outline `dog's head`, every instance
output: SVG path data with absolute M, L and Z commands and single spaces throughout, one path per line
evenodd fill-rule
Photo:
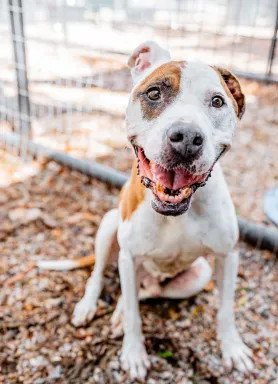
M 138 161 L 139 176 L 146 187 L 151 188 L 153 195 L 152 206 L 158 212 L 165 215 L 178 215 L 184 213 L 189 207 L 192 196 L 198 187 L 203 186 L 213 169 L 214 164 L 230 147 L 238 120 L 242 117 L 245 108 L 244 97 L 238 79 L 228 70 L 194 62 L 180 61 L 171 61 L 169 53 L 153 42 L 146 42 L 139 46 L 130 57 L 128 62 L 134 82 L 127 111 L 127 127 L 128 137 L 134 148 Z

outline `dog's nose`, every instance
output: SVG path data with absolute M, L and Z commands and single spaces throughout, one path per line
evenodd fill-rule
M 196 158 L 202 153 L 204 142 L 204 136 L 200 129 L 196 124 L 192 123 L 186 123 L 180 122 L 172 125 L 167 132 L 168 141 L 175 153 L 179 153 L 182 157 L 187 158 L 192 158 L 190 159 Z

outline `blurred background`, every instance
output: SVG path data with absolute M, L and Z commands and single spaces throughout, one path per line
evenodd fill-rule
M 37 271 L 33 266 L 37 259 L 75 257 L 89 254 L 93 250 L 95 233 L 103 214 L 117 204 L 118 189 L 91 177 L 90 165 L 93 161 L 119 171 L 129 172 L 133 156 L 125 138 L 125 111 L 132 82 L 126 63 L 130 53 L 144 40 L 155 40 L 168 48 L 175 60 L 198 60 L 229 68 L 240 78 L 246 96 L 247 108 L 236 135 L 232 149 L 221 161 L 238 215 L 251 221 L 275 228 L 264 212 L 264 197 L 266 192 L 278 184 L 278 50 L 277 46 L 278 0 L 0 0 L 0 254 L 0 281 L 4 286 L 0 298 L 0 330 L 4 338 L 0 348 L 0 382 L 32 383 L 61 382 L 63 376 L 70 383 L 102 383 L 127 382 L 117 365 L 117 355 L 120 343 L 107 339 L 109 315 L 119 292 L 119 285 L 114 270 L 107 273 L 108 288 L 103 297 L 103 307 L 95 324 L 78 332 L 69 324 L 73 304 L 81 297 L 89 271 L 80 271 L 72 273 Z M 205 331 L 211 324 L 210 314 L 202 321 L 199 315 L 208 302 L 214 314 L 215 302 L 211 294 L 214 289 L 214 283 L 195 301 L 187 302 L 187 307 L 169 303 L 147 306 L 144 322 L 152 325 L 148 348 L 157 358 L 151 380 L 170 383 L 249 383 L 243 375 L 222 376 L 219 360 L 213 360 L 215 346 Z M 272 383 L 277 379 L 277 346 L 274 341 L 277 336 L 277 270 L 274 257 L 278 247 L 276 236 L 276 248 L 271 252 L 259 251 L 260 237 L 256 248 L 239 243 L 243 262 L 239 276 L 237 315 L 241 316 L 240 325 L 256 352 L 260 365 L 250 383 Z M 197 322 L 193 340 L 208 342 L 209 347 L 176 345 L 173 328 L 178 320 L 186 317 Z M 113 174 L 117 185 L 121 184 L 121 174 Z M 89 348 L 96 333 L 101 340 Z M 277 210 L 278 197 L 269 210 Z M 164 320 L 164 309 L 170 316 L 170 320 Z M 104 171 L 101 167 L 98 172 L 101 179 Z M 187 370 L 189 376 L 182 375 Z
M 131 154 L 126 148 L 124 121 L 125 110 L 132 83 L 126 64 L 129 53 L 144 40 L 155 39 L 170 49 L 173 59 L 197 59 L 229 68 L 241 77 L 247 98 L 247 110 L 238 133 L 232 153 L 223 160 L 236 205 L 241 214 L 255 220 L 262 220 L 263 193 L 277 181 L 277 165 L 275 147 L 278 143 L 277 127 L 278 115 L 277 107 L 278 57 L 276 44 L 277 38 L 277 0 L 219 0 L 215 1 L 191 0 L 154 1 L 121 0 L 91 1 L 80 0 L 38 1 L 0 0 L 0 121 L 2 134 L 0 141 L 8 152 L 17 155 L 25 162 L 28 157 L 27 139 L 71 156 L 73 163 L 75 158 L 96 159 L 119 170 L 129 170 Z M 9 181 L 9 174 L 1 177 L 2 185 Z M 15 135 L 8 140 L 6 132 Z

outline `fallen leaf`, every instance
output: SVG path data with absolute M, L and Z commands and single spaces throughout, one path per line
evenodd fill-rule
M 214 289 L 215 285 L 215 283 L 212 279 L 211 281 L 209 281 L 207 285 L 206 285 L 204 289 L 206 292 L 210 292 Z
M 28 209 L 24 208 L 17 208 L 12 210 L 11 210 L 8 215 L 10 220 L 14 222 L 18 221 L 21 224 L 25 224 L 30 222 L 36 220 L 42 216 L 42 212 L 40 209 L 36 208 L 32 208 Z
M 33 310 L 33 308 L 34 308 L 32 304 L 25 304 L 24 307 L 25 310 L 29 312 Z
M 203 312 L 203 307 L 202 305 L 198 305 L 200 306 L 196 306 L 194 309 L 193 307 L 192 314 L 195 318 L 196 317 L 202 312 Z
M 90 221 L 94 221 L 94 215 L 89 212 L 84 212 L 83 216 L 84 220 Z
M 172 308 L 168 310 L 170 311 L 168 312 L 171 319 L 171 320 L 176 321 L 180 316 L 180 314 L 173 309 Z
M 239 302 L 238 302 L 240 306 L 244 306 L 245 305 L 247 301 L 247 297 L 246 296 L 242 296 L 239 300 Z
M 24 271 L 23 271 L 18 274 L 11 277 L 6 280 L 5 279 L 4 285 L 8 286 L 20 281 L 24 279 L 25 275 L 35 267 L 35 263 L 33 262 L 31 262 Z
M 57 238 L 61 236 L 62 232 L 60 229 L 54 229 L 51 233 L 54 237 L 58 237 Z
M 69 224 L 75 224 L 79 222 L 83 219 L 83 213 L 81 212 L 79 212 L 73 215 L 68 217 L 66 221 Z
M 42 218 L 43 223 L 48 227 L 51 228 L 51 229 L 56 227 L 57 226 L 57 222 L 49 215 L 47 214 L 43 214 L 41 218 Z
M 90 221 L 95 221 L 95 217 L 92 213 L 88 212 L 79 212 L 67 218 L 66 222 L 69 224 L 76 224 L 83 220 Z
M 168 350 L 164 351 L 162 351 L 158 352 L 158 356 L 162 357 L 160 358 L 166 358 L 164 359 L 171 357 L 172 357 L 173 354 L 172 351 Z

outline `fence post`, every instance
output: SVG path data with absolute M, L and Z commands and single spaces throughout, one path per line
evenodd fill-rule
M 23 11 L 22 0 L 9 0 L 9 10 L 13 45 L 14 55 L 14 60 L 16 73 L 17 89 L 17 96 L 19 120 L 19 131 L 21 140 L 21 150 L 24 150 L 24 141 L 32 138 L 30 105 L 27 70 L 26 60 L 25 41 L 23 17 Z
M 270 47 L 268 58 L 266 73 L 267 76 L 270 76 L 272 71 L 272 66 L 275 55 L 276 43 L 277 43 L 278 19 L 278 0 L 277 0 L 276 13 L 276 18 L 275 22 L 273 35 Z

